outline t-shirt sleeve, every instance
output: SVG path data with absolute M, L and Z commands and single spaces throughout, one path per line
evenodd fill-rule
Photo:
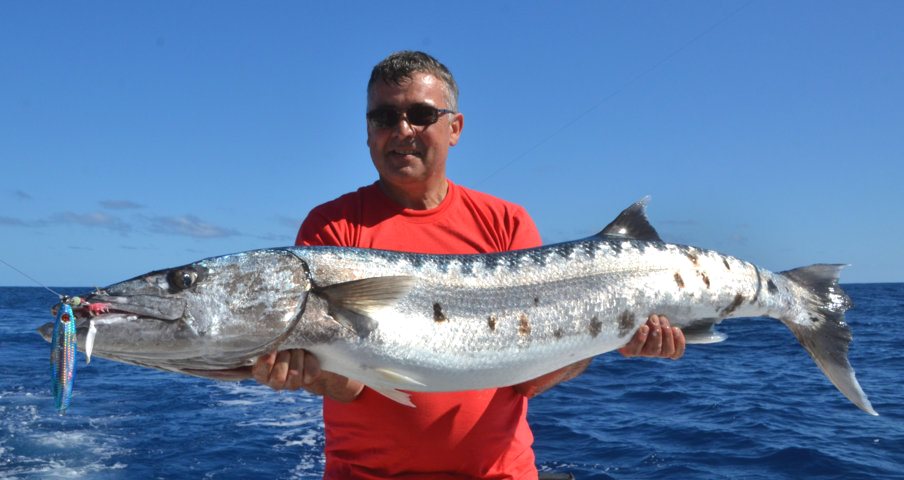
M 344 236 L 338 223 L 330 221 L 331 220 L 316 209 L 311 211 L 302 223 L 298 232 L 295 243 L 298 246 L 346 246 L 343 240 Z
M 532 248 L 542 245 L 542 240 L 538 230 L 534 222 L 527 212 L 520 206 L 514 210 L 512 221 L 512 235 L 509 250 L 514 250 Z

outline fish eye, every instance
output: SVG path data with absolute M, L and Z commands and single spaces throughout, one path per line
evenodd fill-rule
M 197 282 L 199 277 L 198 272 L 189 268 L 170 271 L 167 276 L 167 280 L 171 288 L 177 291 L 192 288 Z

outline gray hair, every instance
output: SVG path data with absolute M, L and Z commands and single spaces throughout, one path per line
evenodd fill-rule
M 421 51 L 400 51 L 391 54 L 383 60 L 374 66 L 367 86 L 368 98 L 375 82 L 379 80 L 387 84 L 399 85 L 406 80 L 410 80 L 415 73 L 424 73 L 429 74 L 441 80 L 444 84 L 445 98 L 448 108 L 457 112 L 458 87 L 449 69 L 432 56 Z

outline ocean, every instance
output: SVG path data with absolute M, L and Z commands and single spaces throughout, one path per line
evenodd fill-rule
M 721 344 L 690 346 L 682 360 L 625 359 L 615 352 L 597 358 L 585 374 L 532 400 L 529 415 L 536 439 L 535 450 L 541 471 L 570 472 L 578 479 L 904 479 L 904 327 L 904 284 L 844 284 L 855 305 L 846 317 L 855 335 L 849 358 L 880 417 L 869 416 L 852 405 L 828 382 L 790 332 L 777 321 L 766 319 L 727 320 L 720 328 L 729 338 Z M 274 392 L 253 382 L 223 383 L 156 371 L 94 358 L 88 367 L 80 354 L 72 406 L 64 417 L 55 412 L 49 386 L 49 347 L 34 330 L 51 319 L 49 311 L 56 299 L 44 289 L 0 287 L 0 478 L 28 479 L 41 478 L 130 479 L 136 478 L 287 479 L 319 478 L 323 467 L 323 431 L 319 399 L 302 392 Z M 75 295 L 90 289 L 57 289 Z

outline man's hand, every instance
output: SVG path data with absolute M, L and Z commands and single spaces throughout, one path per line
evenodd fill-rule
M 645 323 L 635 334 L 631 341 L 618 351 L 625 357 L 639 356 L 677 359 L 684 355 L 686 341 L 682 331 L 676 327 L 671 327 L 666 316 L 659 315 L 651 315 Z M 531 398 L 563 382 L 579 376 L 589 365 L 592 359 L 588 358 L 542 376 L 514 386 L 519 393 Z
M 260 383 L 269 386 L 275 390 L 296 390 L 300 388 L 317 395 L 326 396 L 338 401 L 347 402 L 354 400 L 363 389 L 364 385 L 359 382 L 331 372 L 321 371 L 318 359 L 310 353 L 301 349 L 290 350 L 270 353 L 258 358 L 252 369 L 252 376 Z
M 682 331 L 676 327 L 671 327 L 667 317 L 653 314 L 649 318 L 645 325 L 641 326 L 630 342 L 618 351 L 625 357 L 635 357 L 633 356 L 677 359 L 684 355 L 686 340 Z

